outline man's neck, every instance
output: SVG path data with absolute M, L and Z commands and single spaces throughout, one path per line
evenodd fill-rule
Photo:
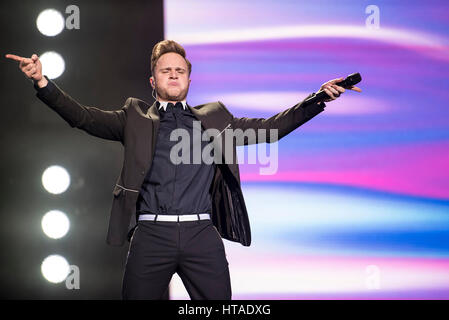
M 171 103 L 176 104 L 178 102 L 185 102 L 186 100 L 187 99 L 175 101 L 171 101 L 165 100 L 158 98 L 157 101 L 164 103 Z

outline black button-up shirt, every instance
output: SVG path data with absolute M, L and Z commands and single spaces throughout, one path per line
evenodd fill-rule
M 214 163 L 208 165 L 202 161 L 201 154 L 194 156 L 200 159 L 199 163 L 194 162 L 193 150 L 202 150 L 210 141 L 201 141 L 201 148 L 198 148 L 199 144 L 199 139 L 193 139 L 196 135 L 201 138 L 204 131 L 200 125 L 193 126 L 193 121 L 198 121 L 186 105 L 179 102 L 174 107 L 170 106 L 166 110 L 157 102 L 160 119 L 160 125 L 156 143 L 152 165 L 145 178 L 141 187 L 136 206 L 137 214 L 173 214 L 180 215 L 184 214 L 211 213 L 212 202 L 209 190 L 213 179 L 215 167 Z M 189 138 L 190 162 L 175 164 L 170 160 L 170 153 L 173 146 L 180 145 L 181 138 L 175 141 L 170 141 L 170 133 L 176 129 L 183 129 L 187 131 Z M 182 158 L 182 150 L 177 154 Z M 194 143 L 198 144 L 194 149 Z

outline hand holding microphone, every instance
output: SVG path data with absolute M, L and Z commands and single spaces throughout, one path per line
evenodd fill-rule
M 343 77 L 335 79 L 328 81 L 321 86 L 319 91 L 313 96 L 307 100 L 306 99 L 307 104 L 332 101 L 338 98 L 346 89 L 351 90 L 358 92 L 362 92 L 362 90 L 354 85 L 361 81 L 361 75 L 358 73 L 353 73 L 345 79 Z

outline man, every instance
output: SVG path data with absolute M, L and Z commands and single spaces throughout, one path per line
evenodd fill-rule
M 151 105 L 135 98 L 129 98 L 120 110 L 108 111 L 82 105 L 68 95 L 42 74 L 42 65 L 35 53 L 29 58 L 10 55 L 5 56 L 19 62 L 19 67 L 26 76 L 34 81 L 38 97 L 71 125 L 98 137 L 121 142 L 124 147 L 124 161 L 122 170 L 113 191 L 113 199 L 107 242 L 112 245 L 123 245 L 127 236 L 130 243 L 123 279 L 122 295 L 124 299 L 159 299 L 164 296 L 173 273 L 178 273 L 192 299 L 231 299 L 231 289 L 228 265 L 222 238 L 249 246 L 251 241 L 249 221 L 241 188 L 238 164 L 236 156 L 236 146 L 262 142 L 274 142 L 309 120 L 324 110 L 324 102 L 306 105 L 304 101 L 267 119 L 234 117 L 220 101 L 192 107 L 185 103 L 190 83 L 191 65 L 182 46 L 172 40 L 164 40 L 154 46 L 151 58 L 151 71 L 150 84 L 156 92 L 155 102 Z M 172 151 L 176 142 L 171 139 L 172 133 L 179 128 L 191 135 L 207 133 L 214 146 L 225 146 L 223 150 L 213 148 L 215 163 L 174 163 Z M 229 137 L 225 130 L 240 130 L 244 132 L 248 130 L 277 129 L 278 138 L 261 141 L 247 137 Z M 335 83 L 344 79 L 338 78 L 327 82 L 320 87 L 330 96 L 326 101 L 333 101 L 346 90 Z M 207 146 L 207 141 L 201 141 L 200 152 Z M 195 146 L 190 145 L 189 154 L 194 156 Z M 194 121 L 201 121 L 200 127 L 194 125 Z M 362 92 L 358 87 L 352 87 L 354 91 Z

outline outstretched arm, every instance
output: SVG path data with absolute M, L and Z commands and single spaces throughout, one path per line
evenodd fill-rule
M 31 58 L 26 58 L 10 54 L 5 57 L 19 62 L 19 69 L 24 73 L 26 77 L 33 81 L 37 92 L 37 97 L 60 115 L 70 126 L 79 128 L 94 136 L 110 140 L 119 141 L 123 142 L 123 134 L 126 121 L 127 111 L 128 107 L 131 102 L 130 97 L 126 102 L 124 106 L 119 110 L 113 111 L 107 111 L 94 107 L 85 106 L 79 103 L 62 90 L 52 81 L 42 75 L 42 65 L 37 55 L 33 54 Z
M 326 106 L 324 102 L 309 104 L 303 102 L 314 94 L 311 94 L 302 101 L 294 106 L 279 113 L 269 118 L 239 118 L 235 117 L 231 120 L 230 127 L 235 132 L 235 129 L 240 129 L 244 132 L 241 135 L 235 134 L 237 145 L 244 145 L 267 142 L 269 143 L 277 141 L 308 121 L 323 111 Z M 339 78 L 328 81 L 319 88 L 324 91 L 329 95 L 329 99 L 325 100 L 327 102 L 337 99 L 341 93 L 345 92 L 344 88 L 334 84 L 345 78 Z M 261 141 L 257 132 L 260 129 L 266 129 L 265 139 Z M 277 129 L 277 139 L 270 139 L 270 129 Z M 255 135 L 245 134 L 248 129 L 256 130 Z M 361 92 L 360 88 L 353 86 L 350 90 Z

